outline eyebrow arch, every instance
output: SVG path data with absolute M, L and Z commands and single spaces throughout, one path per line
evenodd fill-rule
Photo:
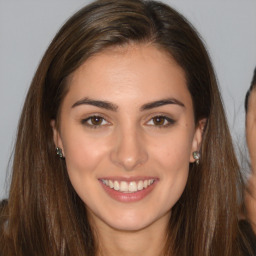
M 182 107 L 186 107 L 185 106 L 183 103 L 176 99 L 172 98 L 166 98 L 168 99 L 164 99 L 156 101 L 149 103 L 147 103 L 142 106 L 141 106 L 140 110 L 142 111 L 146 110 L 150 110 L 150 109 L 166 105 L 170 104 L 174 104 Z
M 84 98 L 76 102 L 72 105 L 72 108 L 82 105 L 90 105 L 105 109 L 109 110 L 114 111 L 116 112 L 118 108 L 118 106 L 112 103 L 106 101 L 96 100 L 88 98 Z

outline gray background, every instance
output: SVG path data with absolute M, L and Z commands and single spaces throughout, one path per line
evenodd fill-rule
M 10 158 L 15 138 L 17 124 L 25 95 L 37 66 L 43 54 L 54 35 L 67 18 L 90 1 L 82 0 L 47 0 L 41 1 L 37 0 L 0 0 L 0 121 L 0 198 L 7 197 L 8 181 L 5 174 L 9 173 L 8 162 Z M 211 56 L 218 78 L 229 123 L 235 144 L 243 150 L 245 141 L 244 132 L 244 112 L 243 103 L 245 94 L 249 86 L 256 61 L 256 0 L 166 0 L 166 2 L 186 16 L 198 30 L 202 36 Z

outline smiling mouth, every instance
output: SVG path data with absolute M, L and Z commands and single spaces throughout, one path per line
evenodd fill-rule
M 111 180 L 105 179 L 101 179 L 101 182 L 106 186 L 116 191 L 117 191 L 125 193 L 132 193 L 136 192 L 141 191 L 151 186 L 155 181 L 155 179 L 151 179 L 135 181 L 128 181 L 130 182 L 124 181 Z

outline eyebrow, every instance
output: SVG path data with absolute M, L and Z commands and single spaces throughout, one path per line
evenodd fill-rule
M 72 108 L 82 105 L 90 105 L 105 109 L 109 110 L 114 111 L 116 112 L 118 108 L 118 106 L 114 104 L 107 101 L 96 100 L 87 98 L 83 98 L 72 105 Z
M 140 109 L 141 111 L 148 110 L 158 107 L 166 105 L 173 104 L 183 107 L 185 107 L 185 105 L 183 103 L 176 99 L 172 98 L 166 98 L 168 99 L 164 99 L 156 101 L 149 103 L 144 104 Z
M 117 105 L 107 101 L 97 100 L 92 99 L 88 98 L 83 98 L 72 105 L 72 108 L 82 105 L 90 105 L 105 109 L 113 111 L 117 112 L 116 111 L 118 110 L 118 106 Z M 148 103 L 145 104 L 140 107 L 140 111 L 150 110 L 151 109 L 166 105 L 173 104 L 183 107 L 185 107 L 185 105 L 181 102 L 179 100 L 172 98 L 166 98 L 168 99 L 164 99 L 155 101 Z

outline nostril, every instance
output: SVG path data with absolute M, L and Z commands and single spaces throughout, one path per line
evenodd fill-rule
M 117 165 L 128 171 L 132 170 L 146 162 L 148 158 L 148 155 L 146 149 L 144 145 L 140 140 L 135 137 L 131 138 L 131 136 L 126 137 L 122 137 L 122 138 L 110 154 L 111 161 L 116 165 Z

